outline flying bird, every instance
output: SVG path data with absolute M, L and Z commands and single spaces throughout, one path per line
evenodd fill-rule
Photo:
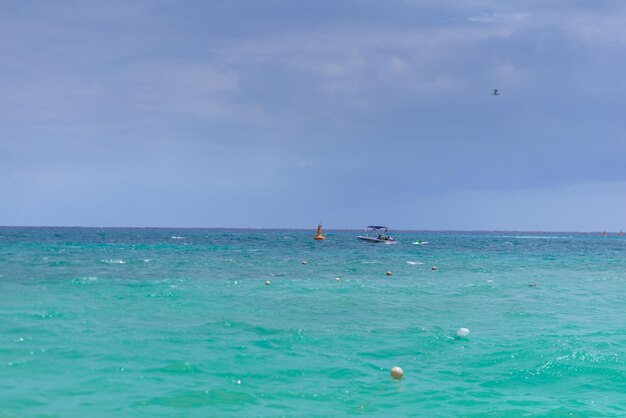
M 499 94 L 498 89 L 494 89 L 492 94 L 493 96 L 497 96 L 501 94 L 500 93 Z

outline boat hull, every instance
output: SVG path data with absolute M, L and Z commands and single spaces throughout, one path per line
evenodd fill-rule
M 395 243 L 397 242 L 394 240 L 385 240 L 373 237 L 363 236 L 357 236 L 356 238 L 367 242 L 380 243 L 386 243 L 390 244 Z

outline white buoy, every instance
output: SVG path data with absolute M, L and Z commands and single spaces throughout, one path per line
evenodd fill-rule
M 463 338 L 468 336 L 470 333 L 469 329 L 465 328 L 459 328 L 457 331 L 456 335 L 459 337 Z
M 265 280 L 265 285 L 270 285 L 271 283 L 268 279 L 266 282 Z
M 396 366 L 392 368 L 390 373 L 392 378 L 397 380 L 401 380 L 403 377 L 403 372 L 402 368 Z

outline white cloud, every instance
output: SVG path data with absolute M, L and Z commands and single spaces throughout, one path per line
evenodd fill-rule
M 493 71 L 494 76 L 497 80 L 501 81 L 510 82 L 517 82 L 523 80 L 528 74 L 528 70 L 523 68 L 519 68 L 509 62 L 507 62 L 502 64 L 495 67 Z
M 526 12 L 510 13 L 499 13 L 495 13 L 485 14 L 475 16 L 471 16 L 467 19 L 471 22 L 481 23 L 498 24 L 504 25 L 518 23 L 526 20 L 530 18 L 531 14 Z
M 347 69 L 343 66 L 339 64 L 335 63 L 327 63 L 322 66 L 322 71 L 328 75 L 333 76 L 342 76 L 347 74 L 348 73 Z
M 390 61 L 390 65 L 393 71 L 400 74 L 405 73 L 408 67 L 408 65 L 406 61 L 396 56 L 393 56 Z
M 348 80 L 344 81 L 337 81 L 325 83 L 322 85 L 323 89 L 329 93 L 334 94 L 345 93 L 349 93 L 351 94 L 356 92 L 357 90 L 356 84 L 353 81 Z
M 433 91 L 438 89 L 447 90 L 460 87 L 468 76 L 468 69 L 459 64 L 472 48 L 478 47 L 487 40 L 509 36 L 511 31 L 496 27 L 460 24 L 455 26 L 385 29 L 357 28 L 344 29 L 330 28 L 313 34 L 305 31 L 291 33 L 289 37 L 269 35 L 251 40 L 229 42 L 220 48 L 211 48 L 220 52 L 215 58 L 227 68 L 244 69 L 254 66 L 292 74 L 300 74 L 304 85 L 316 85 L 333 94 L 340 91 L 362 94 L 377 88 L 383 88 L 388 91 L 412 89 Z
M 209 64 L 173 65 L 166 62 L 152 62 L 135 66 L 124 72 L 117 79 L 133 88 L 152 90 L 163 90 L 170 93 L 195 94 L 213 93 L 224 91 L 237 91 L 239 87 L 237 75 L 230 71 L 219 71 L 212 68 Z
M 434 92 L 447 92 L 457 90 L 463 87 L 466 82 L 461 78 L 452 74 L 439 74 L 431 78 L 420 78 L 416 84 L 413 86 L 418 90 Z
M 606 14 L 582 13 L 571 13 L 559 20 L 564 30 L 586 43 L 593 44 L 601 44 L 613 46 L 623 46 L 626 42 L 626 23 L 622 14 L 614 14 L 610 15 Z
M 238 75 L 232 70 L 217 70 L 207 63 L 199 63 L 187 65 L 173 65 L 167 62 L 151 62 L 134 66 L 108 79 L 107 83 L 111 90 L 118 93 L 117 101 L 127 101 L 124 105 L 141 112 L 173 113 L 212 120 L 239 118 L 259 121 L 263 119 L 261 111 L 253 105 L 235 98 L 240 89 Z

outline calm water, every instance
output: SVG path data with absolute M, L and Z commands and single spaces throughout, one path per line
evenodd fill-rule
M 356 232 L 331 232 L 324 243 L 312 241 L 313 231 L 279 231 L 134 229 L 0 228 L 0 417 L 51 416 L 354 416 L 626 416 L 626 238 L 588 235 L 397 233 L 398 245 L 367 244 L 354 239 Z M 397 365 L 405 369 L 403 381 L 391 381 L 388 370 Z M 454 337 L 459 326 L 471 329 L 468 339 Z M 424 246 L 410 244 L 418 238 L 430 242 Z

